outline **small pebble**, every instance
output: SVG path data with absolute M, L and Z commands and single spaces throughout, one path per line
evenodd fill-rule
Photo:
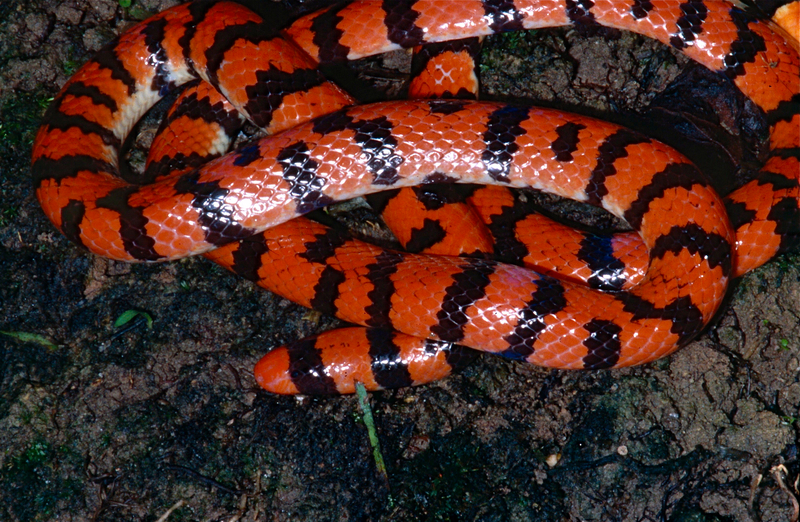
M 551 468 L 552 468 L 557 464 L 560 459 L 560 454 L 551 454 L 546 458 L 545 463 Z

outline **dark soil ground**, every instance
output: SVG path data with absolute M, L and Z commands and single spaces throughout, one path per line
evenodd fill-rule
M 277 298 L 201 259 L 154 265 L 131 265 L 98 259 L 72 246 L 43 216 L 32 190 L 29 167 L 32 138 L 49 100 L 77 67 L 132 22 L 172 5 L 169 0 L 140 0 L 127 10 L 119 0 L 6 0 L 0 6 L 0 308 L 0 464 L 0 519 L 14 521 L 240 520 L 245 521 L 448 521 L 453 520 L 788 521 L 796 511 L 800 388 L 800 257 L 785 255 L 743 278 L 708 333 L 667 359 L 641 368 L 590 372 L 551 371 L 484 355 L 462 374 L 425 387 L 372 394 L 371 403 L 389 480 L 379 475 L 355 398 L 281 398 L 257 390 L 250 369 L 270 347 L 334 326 L 337 322 Z M 752 166 L 763 152 L 763 124 L 731 89 L 664 47 L 632 34 L 572 29 L 511 35 L 486 42 L 482 71 L 487 97 L 522 98 L 599 115 L 669 138 L 675 126 L 689 131 L 683 145 L 712 173 L 735 177 L 737 165 Z M 397 56 L 360 63 L 363 79 L 396 90 L 403 66 Z M 152 327 L 142 317 L 122 328 L 113 323 L 130 310 L 148 313 Z M 566 216 L 584 218 L 581 208 L 554 202 Z M 323 2 L 285 2 L 305 11 Z

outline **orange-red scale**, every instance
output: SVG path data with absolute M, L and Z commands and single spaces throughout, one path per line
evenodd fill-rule
M 778 8 L 773 16 L 773 20 L 783 29 L 796 41 L 800 41 L 800 1 L 794 1 Z

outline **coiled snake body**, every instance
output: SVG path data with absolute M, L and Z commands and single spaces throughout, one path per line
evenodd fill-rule
M 378 330 L 356 331 L 369 348 L 353 354 L 354 363 L 343 374 L 334 372 L 351 357 L 345 350 L 315 351 L 316 340 L 302 345 L 312 356 L 285 351 L 258 365 L 257 376 L 261 385 L 282 393 L 337 393 L 351 390 L 354 378 L 378 387 L 418 384 L 446 374 L 455 354 L 451 342 L 542 365 L 563 368 L 609 368 L 649 362 L 666 355 L 701 331 L 718 309 L 730 279 L 797 245 L 800 234 L 799 188 L 800 159 L 800 63 L 797 42 L 723 1 L 458 1 L 381 2 L 365 0 L 305 15 L 280 34 L 243 6 L 227 2 L 195 2 L 173 8 L 130 28 L 76 73 L 53 102 L 34 144 L 33 173 L 38 197 L 47 216 L 67 237 L 98 255 L 129 261 L 162 261 L 201 253 L 296 301 Z M 770 157 L 754 180 L 722 200 L 683 155 L 657 142 L 612 124 L 572 114 L 503 104 L 445 100 L 415 100 L 350 107 L 353 99 L 321 75 L 319 65 L 440 41 L 573 23 L 602 25 L 641 33 L 677 48 L 705 66 L 727 77 L 763 111 L 770 126 Z M 640 235 L 649 255 L 649 269 L 637 286 L 606 293 L 492 260 L 405 254 L 362 245 L 309 221 L 288 221 L 330 203 L 378 191 L 434 182 L 476 183 L 538 189 L 599 206 L 624 219 Z M 138 187 L 118 177 L 118 150 L 138 118 L 169 90 L 198 77 L 218 89 L 239 112 L 274 135 L 194 169 L 172 172 Z M 385 332 L 387 328 L 425 340 L 416 343 Z

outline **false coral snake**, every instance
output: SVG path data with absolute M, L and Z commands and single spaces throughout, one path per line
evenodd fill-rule
M 796 42 L 722 1 L 478 2 L 425 1 L 390 3 L 365 0 L 303 16 L 281 35 L 239 4 L 196 2 L 173 8 L 129 29 L 66 83 L 47 114 L 34 144 L 33 171 L 37 194 L 48 217 L 73 241 L 100 255 L 131 261 L 159 261 L 208 252 L 210 257 L 300 303 L 314 306 L 352 322 L 465 345 L 542 365 L 566 368 L 607 368 L 649 362 L 667 354 L 700 332 L 717 310 L 730 279 L 795 246 L 798 240 L 798 177 L 800 173 L 800 61 Z M 513 30 L 573 24 L 601 24 L 637 32 L 669 44 L 729 79 L 763 111 L 770 126 L 770 156 L 757 178 L 721 201 L 705 179 L 680 154 L 639 134 L 587 117 L 500 104 L 440 100 L 395 102 L 345 109 L 353 100 L 319 73 L 318 64 L 348 60 L 404 47 Z M 626 220 L 641 236 L 649 252 L 650 268 L 638 286 L 606 294 L 490 260 L 417 256 L 367 247 L 309 222 L 280 224 L 331 202 L 386 189 L 432 182 L 488 183 L 544 190 L 599 206 Z M 118 178 L 118 150 L 137 119 L 167 92 L 197 76 L 219 89 L 242 114 L 271 133 L 285 131 L 187 172 L 172 172 L 140 188 Z M 266 386 L 274 369 L 285 376 L 275 391 L 332 393 L 348 390 L 329 370 L 347 353 L 296 360 L 290 350 L 256 371 L 260 382 Z M 368 331 L 380 347 L 361 356 L 359 380 L 373 380 L 376 386 L 415 384 L 429 379 L 423 368 L 401 362 L 406 341 Z M 447 359 L 450 349 L 430 341 L 418 343 L 421 358 Z M 309 264 L 297 285 L 300 258 Z M 270 258 L 284 250 L 283 262 Z

